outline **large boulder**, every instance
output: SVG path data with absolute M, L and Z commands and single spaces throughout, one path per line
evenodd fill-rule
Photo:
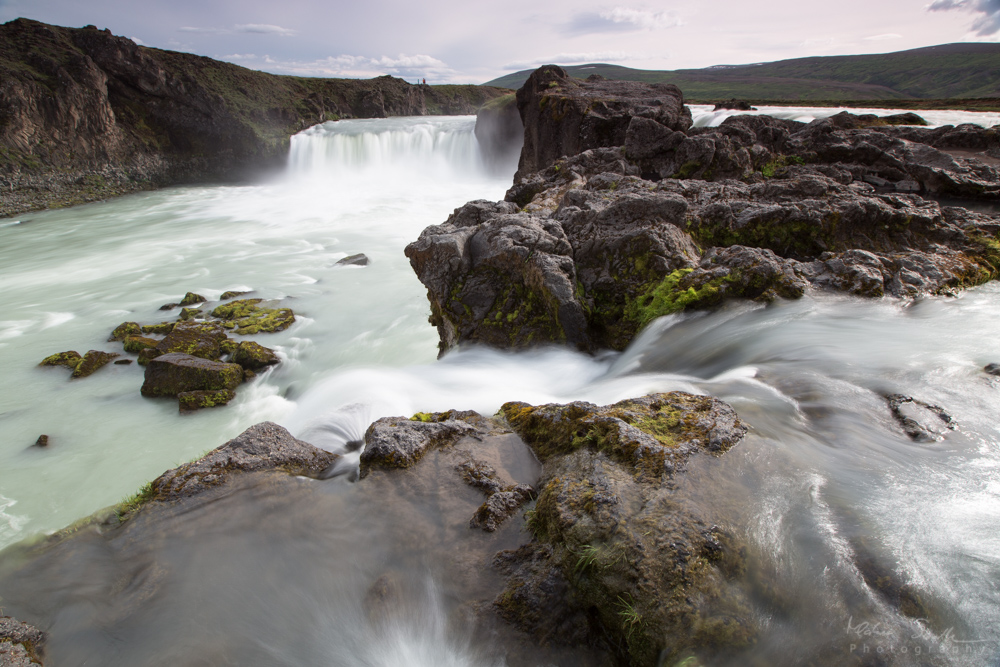
M 684 104 L 682 92 L 672 84 L 652 84 L 601 79 L 582 82 L 571 77 L 559 66 L 547 65 L 536 70 L 517 92 L 517 105 L 524 128 L 524 142 L 516 179 L 550 166 L 560 157 L 576 155 L 591 148 L 623 146 L 630 119 L 637 116 L 650 119 L 671 130 L 685 130 L 691 126 L 691 112 Z
M 141 388 L 142 395 L 148 397 L 175 397 L 184 392 L 208 390 L 234 390 L 243 381 L 244 369 L 238 364 L 213 361 L 187 354 L 175 353 L 167 353 L 150 360 L 146 366 L 144 383 Z

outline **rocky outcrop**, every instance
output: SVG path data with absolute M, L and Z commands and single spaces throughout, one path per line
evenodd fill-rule
M 144 397 L 176 397 L 184 392 L 234 390 L 243 380 L 243 368 L 238 364 L 213 361 L 188 354 L 176 353 L 165 353 L 147 362 L 145 373 L 145 380 L 140 391 Z
M 569 76 L 561 67 L 547 65 L 536 70 L 516 93 L 517 105 L 524 128 L 524 142 L 518 169 L 518 177 L 545 169 L 561 157 L 576 155 L 588 149 L 623 145 L 630 120 L 635 117 L 650 119 L 672 130 L 684 131 L 691 126 L 691 112 L 684 104 L 681 90 L 670 84 L 649 84 L 601 79 L 582 82 Z
M 428 290 L 432 323 L 438 327 L 442 351 L 466 341 L 511 349 L 552 342 L 590 351 L 624 348 L 641 328 L 657 317 L 689 309 L 713 307 L 733 297 L 765 301 L 800 297 L 808 289 L 831 290 L 868 297 L 950 293 L 1000 275 L 1000 219 L 941 203 L 916 193 L 1000 198 L 1000 173 L 986 159 L 997 144 L 998 130 L 968 127 L 929 130 L 846 113 L 807 124 L 761 116 L 734 116 L 717 128 L 687 128 L 683 113 L 668 112 L 681 102 L 672 94 L 653 104 L 660 87 L 631 83 L 629 102 L 622 102 L 604 89 L 608 82 L 563 82 L 557 68 L 541 68 L 517 95 L 526 125 L 522 165 L 504 202 L 469 202 L 441 224 L 427 228 L 405 251 L 415 271 Z M 564 157 L 557 156 L 586 144 L 582 108 L 602 109 L 616 118 L 614 141 Z M 567 113 L 541 117 L 522 101 L 538 102 L 549 89 Z M 594 103 L 603 94 L 608 105 Z
M 34 209 L 100 199 L 135 190 L 175 183 L 242 179 L 283 161 L 291 134 L 317 123 L 338 118 L 473 113 L 484 103 L 509 91 L 480 86 L 415 86 L 388 76 L 371 80 L 323 79 L 277 76 L 193 55 L 148 48 L 94 27 L 69 29 L 18 18 L 0 27 L 0 185 L 5 193 L 0 204 L 0 217 Z
M 45 633 L 30 625 L 8 616 L 0 617 L 0 664 L 4 667 L 36 667 L 44 664 L 44 646 L 46 639 Z

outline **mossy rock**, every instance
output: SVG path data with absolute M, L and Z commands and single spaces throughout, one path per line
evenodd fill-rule
M 170 333 L 176 324 L 176 322 L 161 322 L 163 323 L 148 325 L 142 325 L 141 329 L 141 333 L 146 334 L 150 334 L 165 335 Z
M 251 292 L 249 291 L 226 291 L 220 296 L 220 300 L 226 300 L 234 298 L 238 296 L 242 296 Z
M 194 319 L 203 312 L 202 310 L 197 308 L 190 308 L 186 307 L 182 309 L 178 319 L 182 321 L 188 321 Z
M 48 356 L 39 363 L 39 366 L 63 366 L 75 371 L 83 359 L 79 353 L 75 351 L 66 351 Z
M 133 322 L 124 322 L 114 329 L 111 333 L 108 339 L 108 342 L 122 341 L 131 336 L 137 336 L 143 334 L 143 327 L 137 323 Z
M 141 365 L 145 366 L 153 359 L 164 354 L 164 353 L 154 347 L 152 348 L 146 348 L 139 351 L 137 362 Z
M 85 354 L 83 358 L 75 369 L 71 377 L 73 379 L 81 378 L 89 376 L 114 359 L 120 356 L 119 354 L 95 350 L 90 350 Z
M 156 347 L 161 353 L 179 353 L 188 354 L 206 359 L 216 360 L 220 358 L 222 354 L 221 343 L 227 339 L 226 332 L 217 322 L 199 322 L 181 321 L 176 324 L 163 340 L 159 341 Z
M 179 408 L 181 412 L 186 412 L 193 411 L 205 408 L 217 407 L 227 405 L 235 396 L 235 392 L 229 389 L 223 389 L 219 390 L 206 390 L 183 392 L 178 394 Z
M 277 332 L 287 329 L 296 321 L 293 311 L 288 308 L 273 309 L 259 306 L 263 299 L 256 298 L 238 300 L 219 305 L 212 311 L 211 315 L 221 320 L 220 325 L 241 335 L 251 335 L 263 332 Z
M 124 351 L 129 353 L 138 354 L 146 349 L 154 348 L 158 345 L 160 341 L 150 338 L 137 335 L 131 335 L 124 340 L 123 345 Z
M 269 348 L 262 346 L 255 342 L 251 341 L 244 341 L 239 343 L 235 350 L 232 353 L 231 361 L 242 366 L 243 368 L 256 371 L 271 365 L 280 364 L 280 360 L 274 352 Z
M 142 395 L 148 397 L 176 396 L 186 392 L 225 390 L 235 390 L 243 380 L 243 368 L 237 364 L 223 363 L 205 359 L 187 354 L 167 353 L 150 360 L 146 367 L 144 384 L 141 389 Z
M 187 292 L 180 302 L 179 305 L 183 307 L 206 302 L 207 300 L 205 297 L 192 292 Z

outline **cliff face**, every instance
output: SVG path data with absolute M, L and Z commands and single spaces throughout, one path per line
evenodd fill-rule
M 320 79 L 271 75 L 198 56 L 147 48 L 97 28 L 70 29 L 19 19 L 0 26 L 0 191 L 0 216 L 38 208 L 90 201 L 139 189 L 177 183 L 237 179 L 279 163 L 287 153 L 289 136 L 312 124 L 339 118 L 474 113 L 482 104 L 509 91 L 477 86 L 414 86 L 386 75 L 372 80 Z

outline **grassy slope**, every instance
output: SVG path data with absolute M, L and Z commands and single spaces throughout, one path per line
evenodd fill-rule
M 750 98 L 760 100 L 834 100 L 972 98 L 1000 97 L 1000 44 L 977 43 L 945 45 L 879 55 L 841 56 L 804 58 L 752 65 L 669 71 L 641 70 L 603 64 L 565 67 L 570 74 L 581 78 L 596 73 L 608 78 L 673 83 L 679 86 L 690 99 Z M 518 88 L 531 72 L 526 70 L 493 80 L 486 85 Z

